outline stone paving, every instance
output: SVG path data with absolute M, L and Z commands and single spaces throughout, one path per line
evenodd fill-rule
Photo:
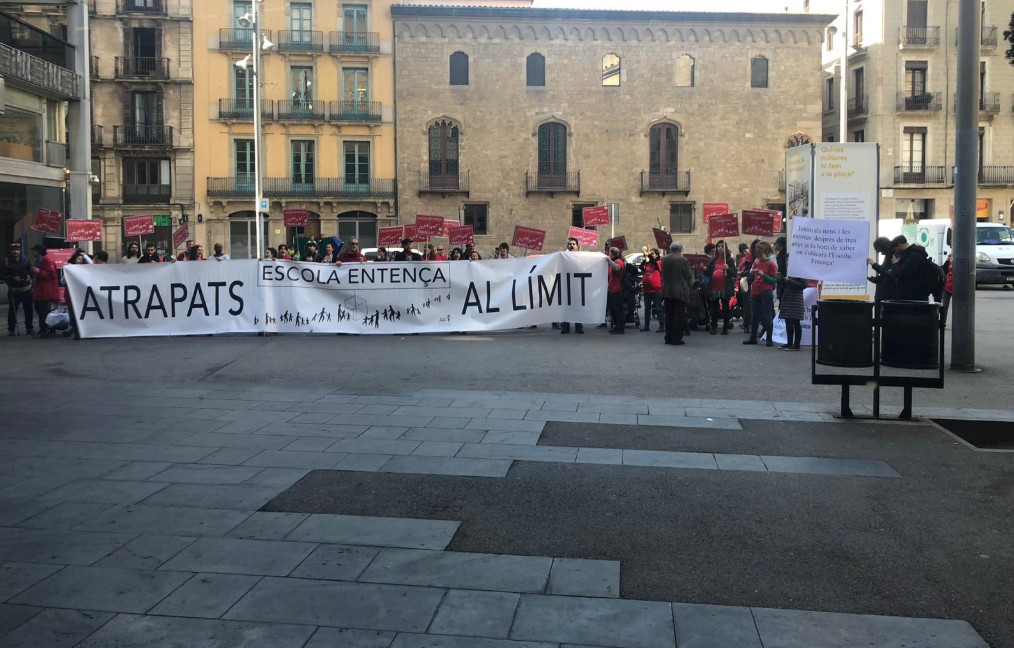
M 981 648 L 987 645 L 967 622 L 620 599 L 620 562 L 446 551 L 460 522 L 338 515 L 259 512 L 262 506 L 315 468 L 504 478 L 515 461 L 530 461 L 647 466 L 671 470 L 760 471 L 897 480 L 905 477 L 883 460 L 579 448 L 536 445 L 547 420 L 739 430 L 739 418 L 833 422 L 833 406 L 753 401 L 639 399 L 556 394 L 426 390 L 393 394 L 259 387 L 244 389 L 160 389 L 157 397 L 145 386 L 118 384 L 116 402 L 131 402 L 131 412 L 105 404 L 100 389 L 48 390 L 42 384 L 26 386 L 25 398 L 45 399 L 48 411 L 21 413 L 18 402 L 0 404 L 4 416 L 17 412 L 19 425 L 4 425 L 0 440 L 0 646 L 328 646 L 414 648 L 592 646 L 615 648 L 773 648 L 869 646 L 940 648 Z M 952 418 L 1000 418 L 997 412 L 923 409 L 919 412 Z

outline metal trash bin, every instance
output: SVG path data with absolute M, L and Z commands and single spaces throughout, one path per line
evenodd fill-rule
M 817 347 L 816 364 L 839 367 L 869 367 L 873 365 L 873 303 L 868 301 L 848 300 L 820 300 L 817 305 L 818 315 Z
M 939 346 L 939 304 L 922 301 L 886 300 L 881 303 L 881 364 L 885 366 L 921 370 L 937 369 L 940 363 Z

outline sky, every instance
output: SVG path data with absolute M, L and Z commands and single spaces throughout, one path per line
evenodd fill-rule
M 797 13 L 802 11 L 803 0 L 535 0 L 535 7 L 560 7 L 592 9 L 662 10 L 667 11 L 716 11 L 781 13 L 787 10 Z M 810 0 L 810 12 L 837 14 L 844 8 L 846 0 Z

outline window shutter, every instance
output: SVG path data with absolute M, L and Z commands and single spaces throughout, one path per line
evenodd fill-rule
M 123 123 L 126 125 L 130 125 L 135 123 L 134 103 L 134 93 L 124 93 L 122 100 L 123 102 Z
M 165 98 L 164 91 L 160 90 L 157 94 L 156 99 L 156 107 L 155 124 L 161 126 L 165 124 L 164 111 L 164 104 Z
M 154 31 L 154 35 L 155 57 L 163 57 L 163 27 L 157 27 Z
M 134 56 L 134 46 L 133 27 L 124 27 L 124 54 L 126 57 L 130 57 Z

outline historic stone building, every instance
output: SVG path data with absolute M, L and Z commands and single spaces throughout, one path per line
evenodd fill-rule
M 881 143 L 880 218 L 949 218 L 954 202 L 953 172 L 955 160 L 958 4 L 941 0 L 851 0 L 845 3 L 848 11 L 833 22 L 823 51 L 824 65 L 823 139 L 841 142 L 840 125 L 841 57 L 847 50 L 846 81 L 846 140 Z M 1014 73 L 1003 56 L 1006 44 L 1001 36 L 1014 10 L 1014 0 L 994 0 L 980 3 L 980 43 L 978 120 L 979 126 L 978 219 L 1009 222 L 1014 200 Z
M 392 6 L 395 34 L 396 106 L 400 219 L 411 223 L 417 214 L 440 215 L 474 225 L 482 254 L 504 239 L 509 241 L 516 224 L 548 230 L 547 249 L 559 249 L 571 224 L 581 225 L 581 207 L 616 202 L 620 210 L 616 233 L 625 235 L 632 248 L 653 243 L 651 228 L 663 224 L 692 251 L 704 245 L 703 202 L 729 203 L 731 211 L 784 204 L 783 169 L 786 144 L 799 139 L 818 140 L 821 134 L 821 46 L 830 15 L 690 13 L 414 6 Z

